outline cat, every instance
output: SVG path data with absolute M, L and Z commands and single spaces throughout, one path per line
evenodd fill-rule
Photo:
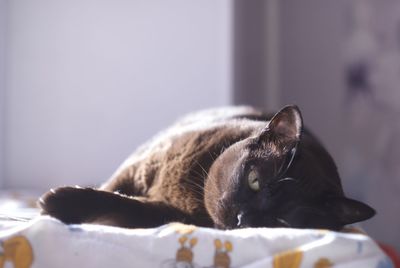
M 75 187 L 62 187 L 48 192 L 38 200 L 43 213 L 57 218 L 66 223 L 94 223 L 131 228 L 154 227 L 174 221 L 201 226 L 228 229 L 250 227 L 276 227 L 340 229 L 345 225 L 369 219 L 375 214 L 374 209 L 364 203 L 345 197 L 336 165 L 330 155 L 313 135 L 303 127 L 303 120 L 299 108 L 293 104 L 283 108 L 274 115 L 270 116 L 252 107 L 231 107 L 198 112 L 185 117 L 168 129 L 137 149 L 121 166 L 110 179 L 98 189 Z

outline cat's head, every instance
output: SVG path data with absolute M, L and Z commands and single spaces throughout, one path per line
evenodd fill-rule
M 344 225 L 368 219 L 374 215 L 375 211 L 366 204 L 345 197 L 342 188 L 337 169 L 331 157 L 321 145 L 310 133 L 303 131 L 303 121 L 299 109 L 295 106 L 287 106 L 277 113 L 269 122 L 265 122 L 265 126 L 252 136 L 229 147 L 216 159 L 209 172 L 205 187 L 205 199 L 206 207 L 216 226 L 220 228 L 259 227 L 283 227 L 340 229 Z

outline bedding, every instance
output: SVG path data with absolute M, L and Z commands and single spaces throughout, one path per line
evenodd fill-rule
M 361 232 L 337 232 L 322 230 L 278 228 L 253 228 L 224 231 L 174 223 L 150 229 L 128 229 L 90 224 L 74 225 L 67 225 L 47 216 L 39 216 L 32 204 L 27 206 L 14 204 L 14 210 L 4 210 L 0 202 L 0 214 L 3 214 L 0 226 L 0 267 L 31 268 L 58 267 L 180 267 L 263 267 L 282 268 L 313 267 L 317 268 L 332 267 L 364 267 L 385 268 L 394 267 L 392 262 L 371 238 Z

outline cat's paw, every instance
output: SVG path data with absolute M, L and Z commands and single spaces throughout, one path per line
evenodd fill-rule
M 66 223 L 79 223 L 83 222 L 91 216 L 95 209 L 98 192 L 97 190 L 91 188 L 69 187 L 61 187 L 56 189 L 52 189 L 43 195 L 39 200 L 39 205 L 42 209 L 42 214 L 54 217 Z

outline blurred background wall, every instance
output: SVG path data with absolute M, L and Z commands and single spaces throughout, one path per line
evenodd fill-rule
M 62 184 L 94 184 L 102 182 L 135 147 L 184 113 L 202 108 L 232 104 L 250 104 L 269 110 L 290 103 L 298 104 L 302 110 L 306 125 L 321 139 L 336 160 L 347 195 L 365 201 L 377 209 L 378 215 L 363 225 L 371 235 L 400 249 L 400 197 L 400 169 L 398 163 L 400 156 L 400 110 L 400 80 L 400 5 L 394 0 L 343 0 L 331 1 L 311 0 L 293 1 L 287 0 L 185 1 L 181 0 L 125 1 L 100 1 L 0 0 L 0 147 L 0 169 L 5 187 L 30 187 L 44 189 Z
M 320 1 L 316 0 L 293 1 L 283 0 L 280 6 L 280 83 L 281 103 L 297 103 L 302 109 L 306 124 L 317 134 L 336 160 L 346 192 L 349 196 L 366 202 L 374 207 L 378 214 L 372 219 L 362 224 L 371 234 L 386 242 L 396 246 L 400 250 L 400 233 L 397 228 L 400 224 L 400 167 L 400 143 L 398 139 L 400 130 L 400 2 L 389 0 Z
M 163 1 L 108 1 L 74 0 L 70 1 L 46 0 L 30 1 L 8 1 L 6 42 L 7 48 L 6 73 L 5 170 L 5 186 L 47 188 L 62 184 L 92 184 L 104 181 L 133 149 L 183 114 L 197 109 L 228 104 L 230 100 L 231 40 L 231 5 L 229 1 L 185 1 L 181 0 Z
M 6 0 L 0 0 L 0 187 L 3 186 L 3 182 L 5 173 L 4 160 L 4 153 L 5 139 L 4 141 L 5 125 L 5 54 L 6 50 L 5 47 L 6 43 L 5 39 L 6 35 L 6 23 L 7 13 L 6 4 Z

